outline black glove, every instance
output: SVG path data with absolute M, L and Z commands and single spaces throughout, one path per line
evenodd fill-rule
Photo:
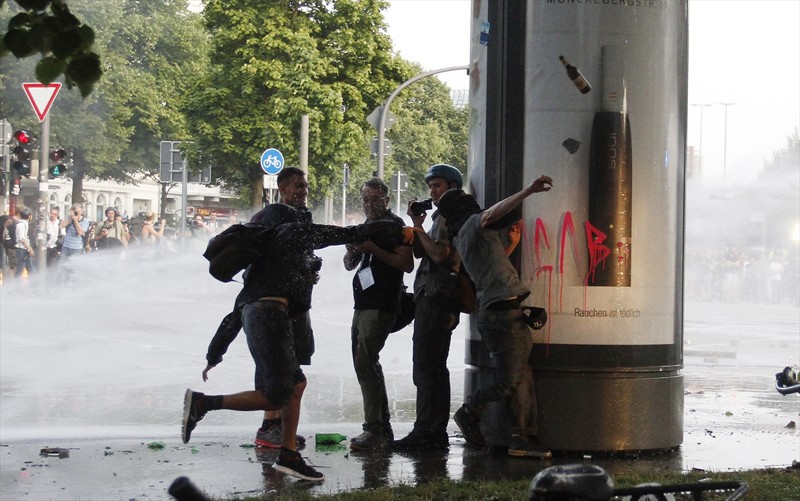
M 401 244 L 403 240 L 402 227 L 399 223 L 388 220 L 379 220 L 361 224 L 356 226 L 356 241 L 361 242 L 371 240 L 381 247 L 391 249 Z

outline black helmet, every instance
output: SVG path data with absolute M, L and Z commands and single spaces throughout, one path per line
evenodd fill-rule
M 424 179 L 425 183 L 428 183 L 430 179 L 439 177 L 440 178 L 444 178 L 449 183 L 455 182 L 458 189 L 462 189 L 463 183 L 463 178 L 461 172 L 456 168 L 447 164 L 435 164 L 430 167 L 426 173 Z
M 453 239 L 458 233 L 461 227 L 471 215 L 476 214 L 481 212 L 481 208 L 473 196 L 465 193 L 459 189 L 450 189 L 443 194 L 438 203 L 438 213 L 446 219 L 449 238 Z
M 268 205 L 254 216 L 251 221 L 262 225 L 268 227 L 272 228 L 282 224 L 297 222 L 301 220 L 299 211 L 288 205 L 280 203 L 276 203 Z

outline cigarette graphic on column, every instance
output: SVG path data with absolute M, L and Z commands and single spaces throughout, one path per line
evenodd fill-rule
M 627 84 L 624 61 L 624 50 L 622 46 L 606 45 L 601 47 L 602 95 L 601 109 L 595 114 L 592 127 L 590 150 L 589 210 L 588 215 L 589 223 L 607 236 L 603 243 L 611 251 L 605 261 L 597 264 L 588 285 L 626 287 L 631 286 L 632 216 L 632 138 L 626 98 Z

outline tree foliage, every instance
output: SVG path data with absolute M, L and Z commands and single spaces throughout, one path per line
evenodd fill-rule
M 212 38 L 209 72 L 198 79 L 186 103 L 185 111 L 195 142 L 189 150 L 192 157 L 214 166 L 215 175 L 230 185 L 250 190 L 252 203 L 257 203 L 262 172 L 259 165 L 260 153 L 269 146 L 281 150 L 288 165 L 298 165 L 301 116 L 309 115 L 309 177 L 312 201 L 322 199 L 340 185 L 344 162 L 359 170 L 370 163 L 368 140 L 372 137 L 364 117 L 399 83 L 409 75 L 409 66 L 391 55 L 391 45 L 380 10 L 388 4 L 381 0 L 287 1 L 266 3 L 255 0 L 208 0 L 204 12 L 206 27 Z
M 134 174 L 158 170 L 159 140 L 187 138 L 186 128 L 180 105 L 181 96 L 188 92 L 189 75 L 204 72 L 207 39 L 199 15 L 188 12 L 186 0 L 165 0 L 157 2 L 142 2 L 134 0 L 105 0 L 101 6 L 90 0 L 71 0 L 73 12 L 86 18 L 83 22 L 96 28 L 95 47 L 103 61 L 104 78 L 95 86 L 94 92 L 83 99 L 73 93 L 60 93 L 51 110 L 50 145 L 63 147 L 72 154 L 74 164 L 69 174 L 73 179 L 73 200 L 81 200 L 83 178 L 111 179 L 121 182 L 135 182 Z M 34 60 L 1 58 L 0 69 L 3 75 L 0 113 L 18 127 L 28 128 L 37 135 L 36 121 L 22 92 L 21 83 L 34 80 Z
M 39 82 L 49 84 L 63 75 L 68 88 L 77 85 L 83 98 L 88 96 L 102 74 L 100 58 L 92 49 L 95 39 L 95 32 L 90 26 L 81 22 L 70 10 L 66 2 L 62 0 L 15 0 L 20 9 L 8 22 L 7 29 L 0 43 L 0 58 L 10 53 L 19 59 L 28 57 L 38 53 L 43 56 L 36 65 L 35 74 Z M 0 8 L 4 7 L 4 0 L 0 0 Z

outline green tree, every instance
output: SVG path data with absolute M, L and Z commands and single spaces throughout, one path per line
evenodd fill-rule
M 60 93 L 51 110 L 51 145 L 62 146 L 72 154 L 73 166 L 69 173 L 73 180 L 73 200 L 82 201 L 83 178 L 112 179 L 125 183 L 135 182 L 135 173 L 154 173 L 158 167 L 159 141 L 163 139 L 186 139 L 186 128 L 180 108 L 180 96 L 188 92 L 189 76 L 204 71 L 207 49 L 207 40 L 199 15 L 188 12 L 186 0 L 167 0 L 156 2 L 141 2 L 134 0 L 107 0 L 99 10 L 96 3 L 89 0 L 71 0 L 75 15 L 85 13 L 87 22 L 96 28 L 95 47 L 103 60 L 105 75 L 92 94 L 82 99 L 74 93 Z M 36 132 L 35 120 L 22 94 L 21 82 L 34 80 L 34 61 L 27 59 L 15 60 L 3 57 L 0 61 L 3 78 L 0 112 L 17 126 L 27 127 Z
M 410 74 L 408 66 L 391 55 L 391 45 L 381 13 L 388 3 L 382 0 L 287 1 L 266 3 L 256 0 L 208 0 L 204 12 L 206 27 L 212 37 L 209 71 L 198 78 L 186 101 L 185 111 L 195 143 L 189 147 L 190 157 L 212 166 L 216 178 L 247 193 L 253 206 L 259 203 L 262 172 L 259 165 L 260 154 L 267 146 L 281 150 L 288 165 L 298 165 L 301 115 L 309 115 L 309 177 L 312 204 L 331 194 L 341 183 L 342 165 L 346 162 L 357 170 L 366 169 L 369 162 L 369 141 L 372 133 L 364 117 L 398 84 Z

